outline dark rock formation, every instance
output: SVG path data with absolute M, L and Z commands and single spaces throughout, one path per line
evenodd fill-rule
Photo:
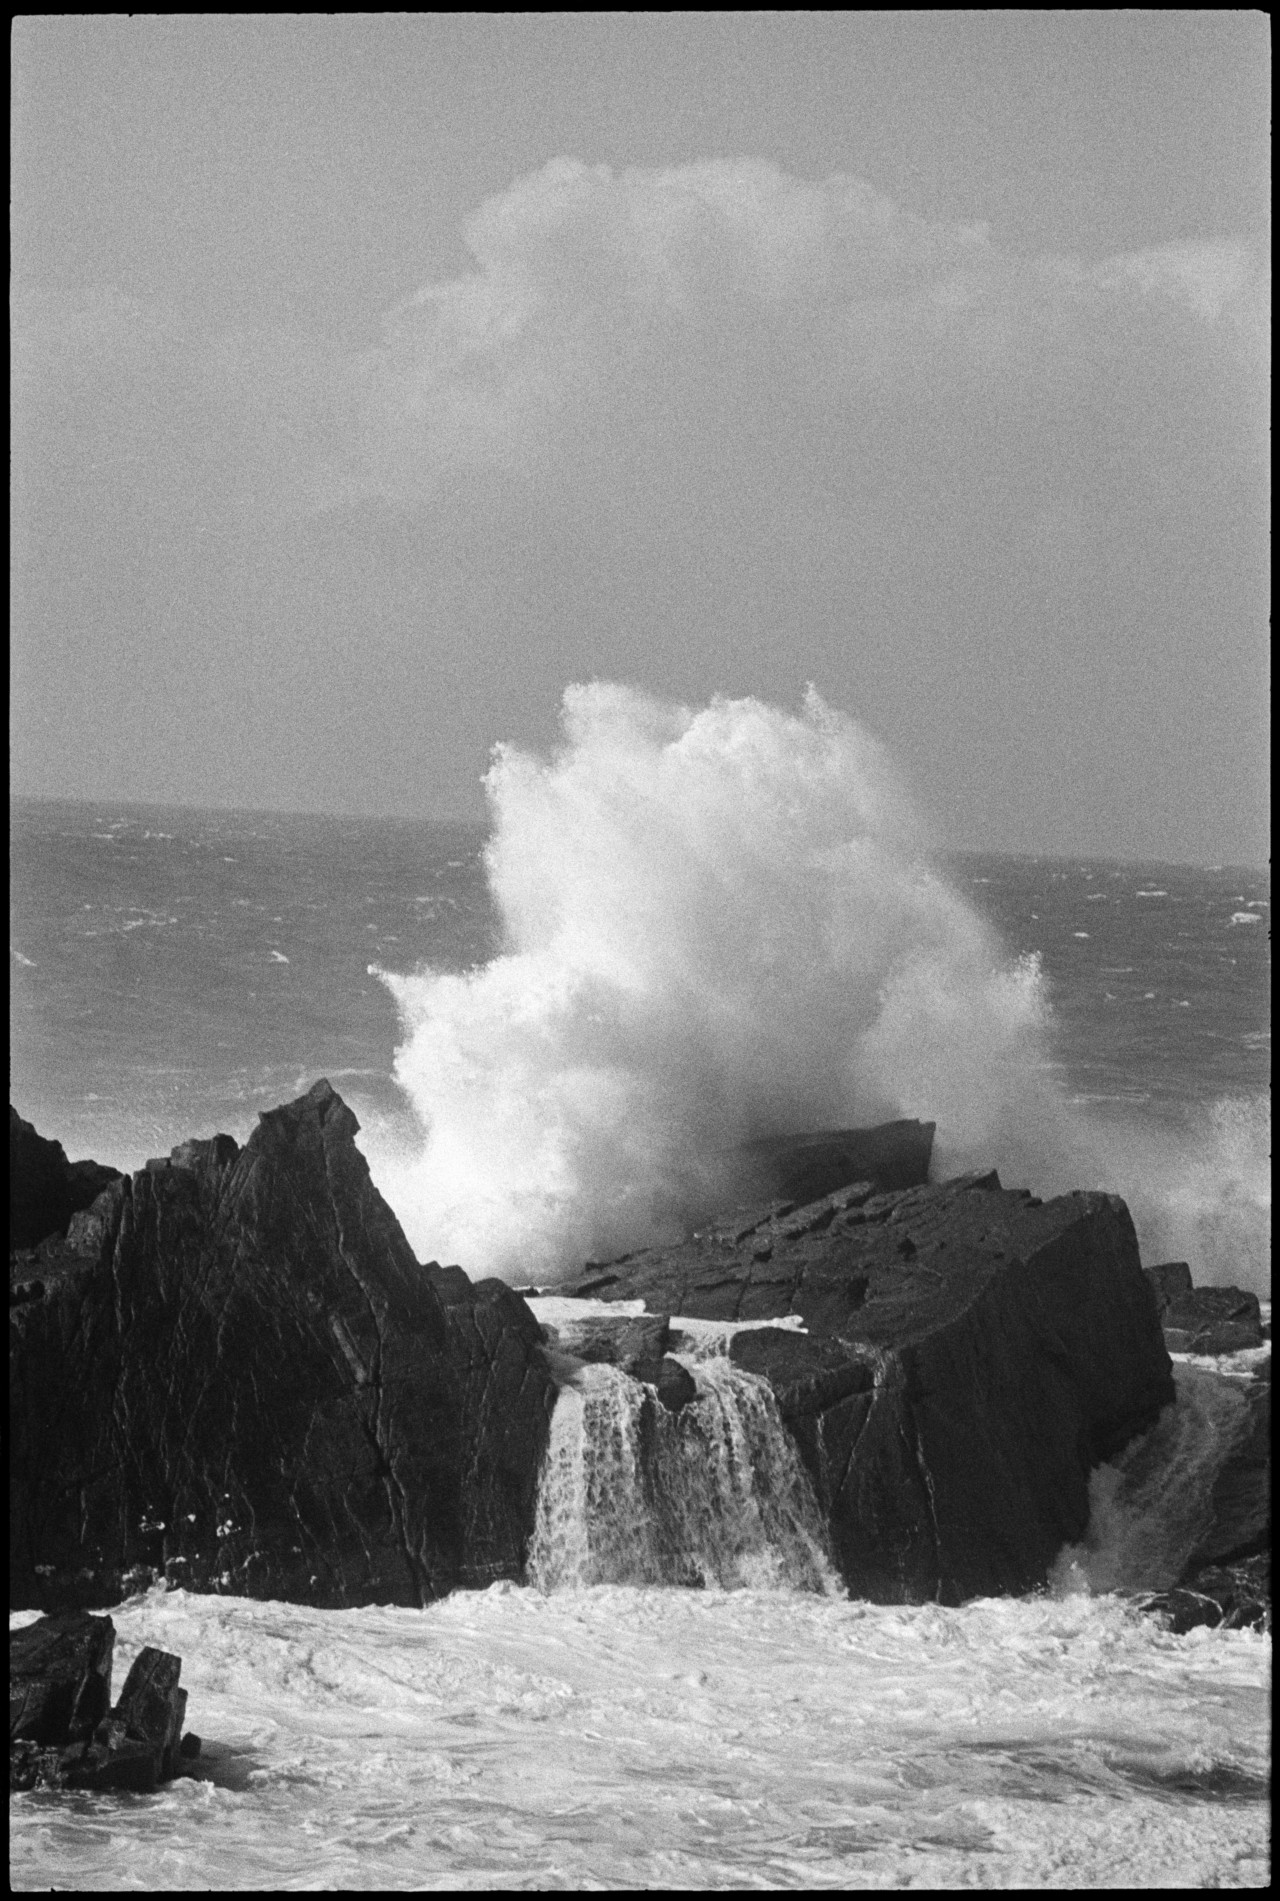
M 812 1203 L 853 1181 L 866 1180 L 882 1191 L 908 1188 L 927 1183 L 935 1123 L 901 1120 L 868 1129 L 849 1129 L 763 1139 L 744 1145 L 740 1152 L 751 1169 L 756 1200 L 783 1199 L 798 1205 Z
M 117 1704 L 109 1707 L 114 1628 L 110 1619 L 80 1611 L 47 1617 L 10 1634 L 10 1788 L 126 1789 L 147 1792 L 180 1772 L 184 1762 L 199 1753 L 199 1738 L 181 1736 L 188 1695 L 179 1686 L 181 1659 L 157 1649 L 145 1648 L 134 1661 Z
M 1197 1627 L 1271 1629 L 1271 1563 L 1269 1551 L 1233 1562 L 1205 1566 L 1189 1571 L 1177 1587 L 1144 1600 L 1142 1609 L 1163 1614 L 1174 1632 L 1180 1634 Z
M 1231 1287 L 1193 1287 L 1189 1264 L 1173 1261 L 1144 1270 L 1154 1293 L 1168 1350 L 1208 1355 L 1231 1353 L 1260 1346 L 1265 1338 L 1257 1295 Z
M 1248 1411 L 1245 1427 L 1225 1457 L 1214 1481 L 1211 1497 L 1212 1520 L 1188 1562 L 1184 1580 L 1207 1567 L 1219 1566 L 1269 1553 L 1271 1533 L 1270 1382 L 1268 1364 L 1265 1378 L 1254 1378 L 1243 1389 Z
M 23 1120 L 10 1104 L 10 1250 L 32 1248 L 51 1235 L 65 1235 L 72 1215 L 89 1206 L 112 1181 L 119 1179 L 119 1171 L 92 1161 L 69 1162 L 60 1143 L 41 1137 L 32 1125 Z
M 645 1314 L 640 1316 L 590 1316 L 564 1323 L 555 1329 L 558 1345 L 577 1359 L 591 1363 L 609 1363 L 632 1375 L 641 1363 L 659 1363 L 668 1349 L 670 1332 L 669 1321 L 666 1316 Z
M 1210 1521 L 1174 1590 L 1151 1599 L 1148 1607 L 1166 1613 L 1175 1632 L 1201 1625 L 1270 1627 L 1271 1460 L 1270 1455 L 1270 1359 L 1257 1366 L 1247 1385 L 1232 1381 L 1246 1403 L 1243 1428 L 1225 1452 L 1214 1480 L 1210 1500 Z M 1204 1355 L 1227 1354 L 1260 1347 L 1267 1338 L 1256 1295 L 1234 1288 L 1194 1288 L 1189 1264 L 1172 1261 L 1144 1270 L 1155 1297 L 1167 1349 Z
M 179 1752 L 188 1694 L 178 1686 L 182 1660 L 156 1648 L 145 1646 L 132 1665 L 111 1719 L 121 1732 L 149 1746 L 159 1767 L 159 1779 L 168 1779 L 177 1773 L 180 1760 Z
M 666 1351 L 670 1342 L 669 1318 L 657 1315 L 627 1316 L 588 1316 L 544 1330 L 555 1350 L 583 1363 L 611 1363 L 629 1375 L 655 1388 L 659 1402 L 673 1414 L 696 1398 L 696 1383 L 686 1368 Z
M 1043 1204 L 1025 1193 L 1004 1191 L 993 1174 L 878 1195 L 862 1182 L 798 1210 L 782 1208 L 710 1230 L 677 1248 L 647 1250 L 591 1271 L 565 1293 L 608 1299 L 643 1298 L 651 1311 L 732 1321 L 798 1314 L 808 1332 L 760 1327 L 733 1337 L 734 1363 L 769 1380 L 815 1485 L 842 1574 L 854 1594 L 881 1601 L 959 1600 L 977 1594 L 1026 1591 L 1042 1583 L 1061 1545 L 1079 1540 L 1088 1522 L 1088 1473 L 1148 1427 L 1175 1397 L 1170 1367 L 1127 1209 L 1117 1197 L 1077 1193 Z
M 326 1082 L 298 1101 L 266 1114 L 242 1151 L 227 1137 L 187 1144 L 109 1189 L 58 1238 L 11 1262 L 11 1280 L 30 1292 L 11 1312 L 11 1605 L 47 1608 L 110 1602 L 154 1574 L 193 1587 L 337 1606 L 380 1601 L 419 1605 L 455 1586 L 521 1575 L 554 1392 L 533 1314 L 504 1284 L 417 1263 L 355 1144 L 356 1119 Z
M 1193 1283 L 1190 1266 L 1184 1262 L 1170 1262 L 1147 1267 L 1143 1270 L 1155 1296 L 1158 1314 L 1162 1318 L 1173 1302 L 1192 1292 Z
M 656 1365 L 652 1362 L 641 1363 L 637 1368 L 635 1376 L 655 1387 L 658 1401 L 668 1412 L 677 1413 L 697 1398 L 697 1387 L 694 1378 L 678 1359 L 665 1355 Z
M 10 1741 L 25 1740 L 42 1747 L 87 1740 L 109 1709 L 115 1626 L 108 1617 L 76 1612 L 43 1619 L 10 1633 Z

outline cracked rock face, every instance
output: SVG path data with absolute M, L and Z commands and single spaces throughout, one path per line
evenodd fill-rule
M 767 1379 L 813 1480 L 842 1574 L 853 1594 L 879 1601 L 960 1601 L 970 1596 L 1025 1591 L 1041 1585 L 1061 1545 L 1080 1539 L 1088 1521 L 1088 1472 L 1150 1426 L 1174 1396 L 1171 1368 L 1128 1211 L 1118 1197 L 1076 1193 L 1042 1204 L 1023 1192 L 1004 1191 L 992 1174 L 886 1194 L 863 1181 L 797 1210 L 785 1204 L 707 1231 L 680 1247 L 649 1250 L 593 1269 L 572 1292 L 605 1300 L 643 1298 L 651 1312 L 728 1320 L 800 1316 L 807 1331 L 763 1327 L 734 1335 L 730 1353 L 736 1364 Z
M 195 1588 L 330 1605 L 426 1602 L 452 1588 L 521 1575 L 534 1515 L 536 1482 L 554 1396 L 531 1310 L 500 1281 L 470 1282 L 460 1269 L 419 1266 L 355 1144 L 356 1118 L 326 1082 L 266 1116 L 243 1150 L 226 1137 L 180 1145 L 171 1158 L 114 1183 L 58 1237 L 11 1261 L 11 1606 L 51 1608 L 112 1602 L 151 1574 Z

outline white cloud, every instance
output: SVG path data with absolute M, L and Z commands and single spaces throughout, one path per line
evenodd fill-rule
M 673 474 L 777 451 L 788 430 L 860 423 L 868 407 L 902 399 L 945 422 L 957 402 L 997 407 L 1030 394 L 1044 414 L 1075 390 L 1084 366 L 1119 346 L 1149 355 L 1162 325 L 1186 325 L 1210 347 L 1267 347 L 1267 285 L 1248 246 L 1237 243 L 1169 246 L 1089 266 L 1071 258 L 1018 258 L 998 249 L 984 226 L 932 223 L 903 210 L 856 177 L 802 181 L 759 159 L 618 172 L 560 158 L 479 206 L 465 230 L 475 268 L 453 281 L 429 284 L 387 314 L 380 343 L 355 356 L 301 334 L 207 336 L 190 320 L 108 291 L 71 306 L 15 310 L 16 366 L 27 387 L 64 394 L 103 469 L 120 441 L 125 486 L 145 488 L 154 465 L 157 507 L 174 507 L 188 480 L 174 481 L 173 434 L 199 439 L 189 481 L 241 509 L 308 511 L 378 497 L 406 506 L 426 504 L 469 472 L 580 498 L 643 480 L 651 493 Z
M 849 406 L 866 392 L 972 380 L 1054 382 L 1094 348 L 1116 312 L 1147 321 L 1186 320 L 1209 326 L 1257 301 L 1249 252 L 1237 244 L 1170 247 L 1087 267 L 1072 259 L 1021 259 L 999 251 L 984 226 L 930 223 L 897 207 L 861 180 L 843 176 L 809 184 L 756 159 L 621 173 L 560 158 L 479 207 L 465 233 L 477 269 L 455 282 L 428 286 L 389 315 L 384 342 L 354 367 L 364 440 L 333 495 L 382 494 L 401 501 L 428 497 L 440 479 L 469 466 L 546 476 L 549 462 L 571 460 L 580 429 L 609 418 L 620 454 L 640 423 L 651 438 L 704 404 L 713 384 L 722 390 L 729 427 L 751 406 L 753 377 L 808 404 Z

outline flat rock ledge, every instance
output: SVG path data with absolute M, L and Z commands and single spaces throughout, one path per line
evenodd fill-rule
M 183 1771 L 200 1752 L 200 1737 L 183 1731 L 188 1695 L 179 1685 L 181 1658 L 146 1646 L 135 1659 L 116 1704 L 110 1704 L 114 1630 L 111 1618 L 80 1611 L 45 1617 L 10 1634 L 10 1790 L 50 1789 L 150 1791 Z

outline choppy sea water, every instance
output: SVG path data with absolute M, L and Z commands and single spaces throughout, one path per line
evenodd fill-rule
M 17 1797 L 11 1806 L 11 1879 L 18 1888 L 1255 1886 L 1267 1883 L 1268 1636 L 1213 1630 L 1174 1637 L 1108 1587 L 1130 1583 L 1114 1513 L 1065 1564 L 1060 1596 L 942 1607 L 880 1608 L 796 1588 L 783 1564 L 766 1590 L 618 1584 L 460 1594 L 425 1611 L 316 1612 L 295 1606 L 155 1593 L 117 1608 L 117 1678 L 143 1642 L 182 1654 L 192 1725 L 208 1740 L 198 1775 L 148 1798 Z M 418 1109 L 394 1070 L 408 1027 L 379 971 L 463 973 L 486 966 L 509 942 L 483 873 L 481 829 L 17 802 L 11 822 L 12 1100 L 76 1155 L 133 1166 L 191 1134 L 249 1134 L 257 1115 L 326 1073 L 357 1110 L 376 1178 L 395 1189 L 385 1158 L 423 1139 Z M 1036 1055 L 1062 1102 L 1193 1193 L 1197 1278 L 1249 1279 L 1266 1218 L 1269 890 L 1255 872 L 969 856 L 949 864 L 950 884 L 998 928 L 1012 963 L 1031 956 L 1050 1015 Z
M 117 1609 L 117 1675 L 144 1642 L 181 1654 L 191 1725 L 208 1739 L 195 1776 L 148 1797 L 21 1796 L 11 1803 L 11 1871 L 15 1888 L 257 1889 L 1058 1888 L 1266 1886 L 1268 1875 L 1268 1639 L 1252 1632 L 1169 1634 L 1112 1598 L 981 1600 L 959 1609 L 878 1607 L 795 1593 L 609 1587 L 551 1595 L 502 1584 L 418 1610 L 335 1611 L 156 1592 Z
M 288 1099 L 325 1074 L 370 1125 L 404 1110 L 391 1077 L 398 1026 L 393 999 L 368 966 L 433 960 L 461 969 L 491 954 L 497 943 L 480 863 L 482 828 L 17 800 L 11 808 L 11 1094 L 20 1112 L 69 1151 L 131 1169 L 192 1133 L 249 1134 L 260 1111 Z

